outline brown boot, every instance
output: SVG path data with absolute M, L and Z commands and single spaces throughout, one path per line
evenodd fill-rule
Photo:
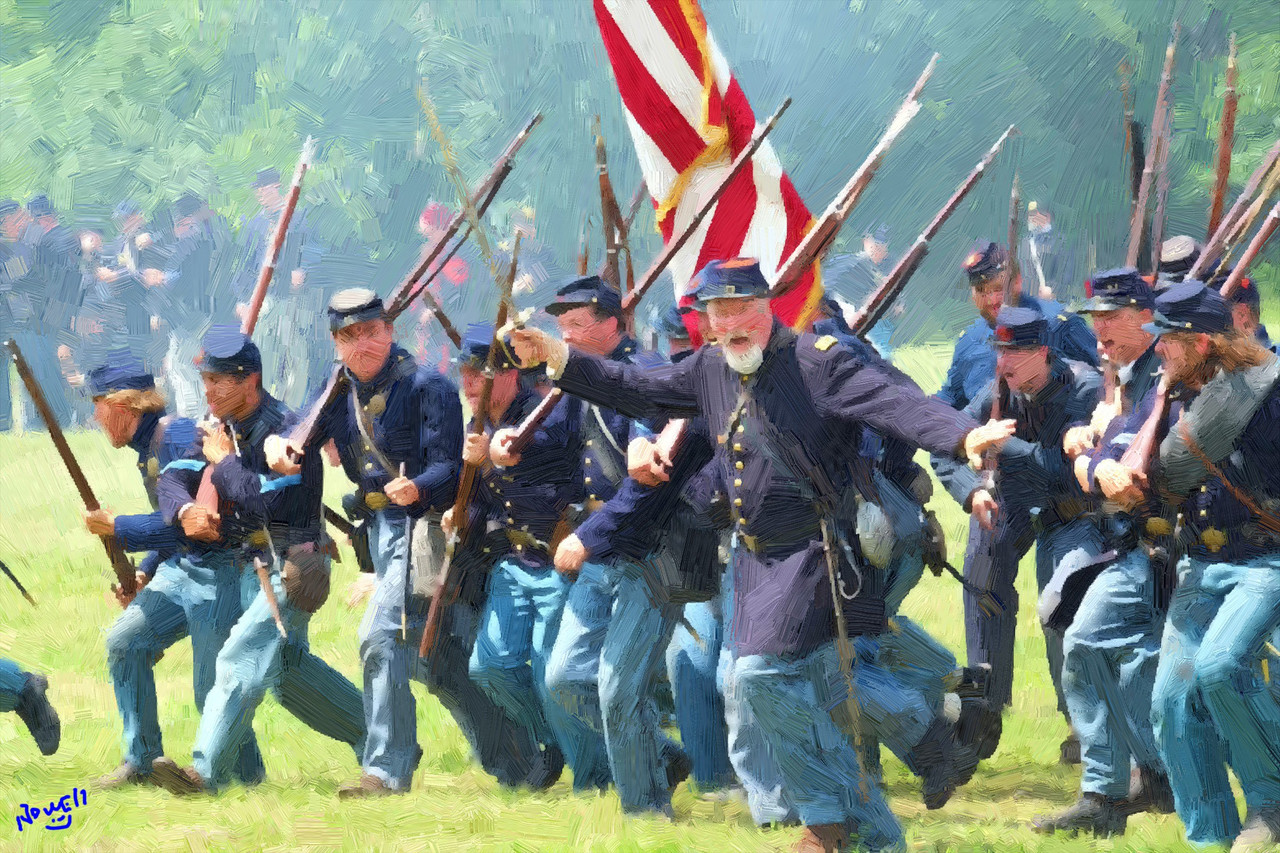
M 152 782 L 175 796 L 185 796 L 201 793 L 210 793 L 202 777 L 191 767 L 182 768 L 169 758 L 163 757 L 154 760 L 152 766 Z
M 343 799 L 384 797 L 408 793 L 408 789 L 397 789 L 389 787 L 378 777 L 365 772 L 357 782 L 344 785 L 338 789 L 338 798 Z
M 147 786 L 153 784 L 151 774 L 143 772 L 133 765 L 127 762 L 122 762 L 116 769 L 99 777 L 94 784 L 95 790 L 113 790 L 130 786 Z
M 793 853 L 839 853 L 847 846 L 849 837 L 845 826 L 841 824 L 829 824 L 823 825 L 805 826 L 803 834 L 793 849 Z

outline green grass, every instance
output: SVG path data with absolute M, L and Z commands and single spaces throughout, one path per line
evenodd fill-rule
M 104 635 L 119 609 L 105 598 L 110 571 L 100 547 L 82 528 L 77 497 L 46 435 L 0 436 L 0 557 L 22 578 L 41 606 L 31 609 L 6 580 L 0 580 L 0 655 L 50 675 L 52 697 L 63 719 L 63 748 L 51 759 L 40 756 L 15 714 L 0 714 L 0 850 L 386 850 L 737 851 L 790 849 L 798 830 L 757 831 L 744 804 L 704 804 L 683 785 L 674 798 L 677 823 L 623 818 L 616 796 L 574 796 L 566 779 L 546 794 L 507 793 L 469 762 L 466 744 L 446 712 L 418 686 L 419 740 L 426 753 L 410 796 L 365 803 L 339 803 L 335 789 L 359 773 L 351 751 L 308 730 L 267 697 L 254 721 L 267 765 L 268 781 L 254 791 L 233 788 L 213 799 L 178 800 L 154 788 L 90 794 L 67 830 L 28 829 L 18 835 L 14 819 L 22 802 L 47 804 L 113 768 L 120 758 L 120 725 L 105 667 Z M 1164 851 L 1189 850 L 1176 817 L 1137 816 L 1123 839 L 1104 841 L 1036 836 L 1029 827 L 1031 817 L 1074 802 L 1079 770 L 1057 765 L 1058 744 L 1067 732 L 1055 709 L 1036 618 L 1033 572 L 1025 564 L 1021 573 L 1017 692 L 999 751 L 942 812 L 925 812 L 915 779 L 886 751 L 885 770 L 891 800 L 913 850 Z M 190 645 L 184 641 L 170 649 L 156 668 L 161 719 L 168 755 L 187 763 L 199 720 L 192 699 Z M 129 451 L 112 451 L 98 433 L 75 433 L 69 437 L 102 501 L 116 511 L 141 511 L 147 504 Z M 345 588 L 356 572 L 351 557 L 335 567 L 334 595 L 312 621 L 312 649 L 359 684 L 356 629 L 361 613 L 345 607 Z M 926 576 L 905 609 L 954 650 L 964 649 L 960 588 L 954 581 Z M 937 388 L 948 356 L 940 347 L 904 351 L 898 359 L 926 388 Z M 962 553 L 967 521 L 941 490 L 933 501 L 948 532 L 954 563 Z M 345 483 L 330 471 L 330 498 L 336 500 Z

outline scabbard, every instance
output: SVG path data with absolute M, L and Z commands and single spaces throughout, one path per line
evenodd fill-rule
M 255 558 L 254 564 L 268 608 L 282 638 L 287 639 L 287 631 L 283 622 L 277 598 L 271 581 L 269 565 L 259 558 Z

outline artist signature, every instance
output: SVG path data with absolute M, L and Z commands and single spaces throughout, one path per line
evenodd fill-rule
M 42 814 L 51 820 L 44 828 L 48 830 L 60 830 L 69 828 L 72 821 L 72 809 L 87 804 L 87 791 L 73 787 L 73 794 L 63 795 L 58 801 L 52 801 L 47 808 L 34 807 L 29 804 L 22 804 L 23 813 L 16 815 L 17 828 L 19 833 L 28 827 L 32 827 Z

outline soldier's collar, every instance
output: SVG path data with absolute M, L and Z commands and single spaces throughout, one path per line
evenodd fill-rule
M 623 361 L 635 355 L 640 349 L 637 341 L 626 334 L 620 336 L 619 343 L 608 357 L 611 361 Z
M 165 413 L 162 411 L 158 413 L 153 412 L 143 413 L 137 428 L 128 445 L 141 456 L 149 455 L 153 438 L 159 423 Z

